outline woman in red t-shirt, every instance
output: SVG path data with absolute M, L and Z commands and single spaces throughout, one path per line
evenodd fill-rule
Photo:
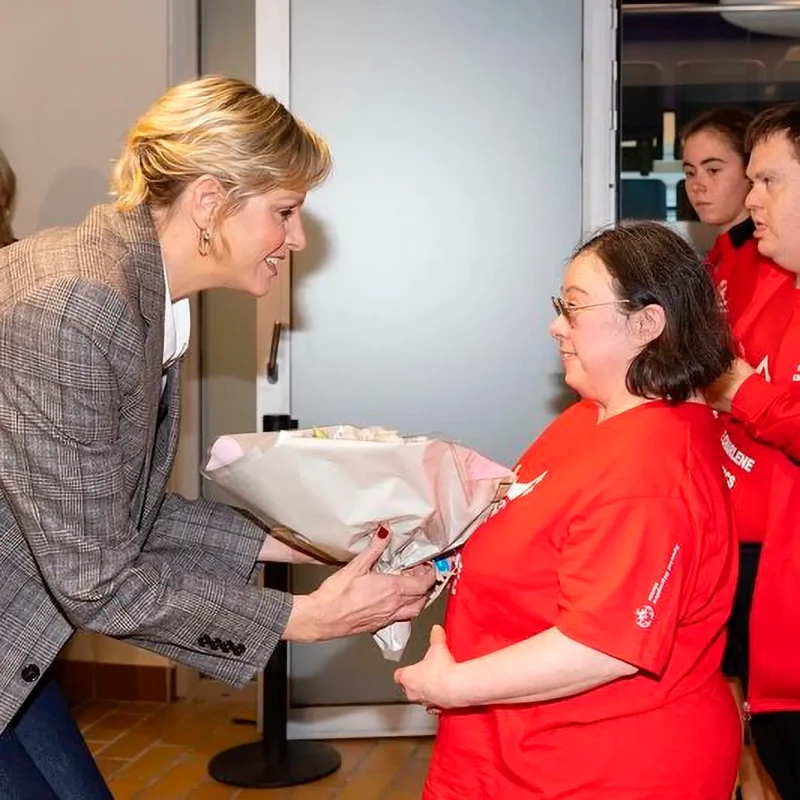
M 728 335 L 711 280 L 697 255 L 678 235 L 655 223 L 641 223 L 602 232 L 578 250 L 567 270 L 551 332 L 559 347 L 568 385 L 583 397 L 548 428 L 517 463 L 517 480 L 501 508 L 467 541 L 450 595 L 444 630 L 435 627 L 425 660 L 397 671 L 396 678 L 410 699 L 440 713 L 440 725 L 423 797 L 427 800 L 514 800 L 525 797 L 579 800 L 730 800 L 742 739 L 738 712 L 719 669 L 736 577 L 736 549 L 721 466 L 718 423 L 700 391 L 732 363 Z
M 750 189 L 746 173 L 748 155 L 745 149 L 745 134 L 754 114 L 745 109 L 720 107 L 709 110 L 689 122 L 681 132 L 681 145 L 687 197 L 700 220 L 715 229 L 718 235 L 707 257 L 707 262 L 717 283 L 721 301 L 729 317 L 736 318 L 747 303 L 746 287 L 739 279 L 734 287 L 728 286 L 732 271 L 748 270 L 758 258 L 757 246 L 753 237 L 754 225 L 745 206 L 745 199 Z

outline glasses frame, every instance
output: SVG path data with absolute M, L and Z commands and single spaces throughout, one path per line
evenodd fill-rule
M 597 308 L 614 305 L 630 305 L 630 300 L 618 300 L 587 304 L 577 305 L 568 303 L 563 297 L 553 295 L 551 299 L 556 315 L 564 317 L 568 324 L 573 324 L 572 314 L 577 311 Z

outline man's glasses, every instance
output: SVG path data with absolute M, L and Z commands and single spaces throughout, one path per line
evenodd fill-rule
M 563 316 L 567 323 L 573 324 L 573 312 L 613 305 L 627 305 L 631 301 L 625 300 L 617 300 L 598 303 L 586 304 L 579 305 L 567 302 L 561 296 L 552 296 L 551 300 L 557 315 Z

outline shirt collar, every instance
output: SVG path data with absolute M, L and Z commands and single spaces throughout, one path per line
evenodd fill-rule
M 190 304 L 188 297 L 173 303 L 170 295 L 169 286 L 165 269 L 164 273 L 165 289 L 165 303 L 163 365 L 165 369 L 181 358 L 187 351 L 189 344 L 191 329 Z
M 729 229 L 728 234 L 732 245 L 734 249 L 738 249 L 744 245 L 753 237 L 755 230 L 755 226 L 753 220 L 748 216 L 746 219 Z

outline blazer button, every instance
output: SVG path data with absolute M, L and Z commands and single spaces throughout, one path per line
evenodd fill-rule
M 221 638 L 217 637 L 216 637 L 211 641 L 210 645 L 211 649 L 215 651 L 219 650 L 222 644 Z
M 222 652 L 227 654 L 231 652 L 233 648 L 233 644 L 231 640 L 224 640 L 221 644 L 221 648 Z
M 211 642 L 210 636 L 204 634 L 199 637 L 198 642 L 197 642 L 199 646 L 204 648 L 209 646 Z
M 233 651 L 234 655 L 238 656 L 242 656 L 245 652 L 246 648 L 244 644 L 239 643 L 233 647 Z
M 41 674 L 40 668 L 35 664 L 28 664 L 22 668 L 21 673 L 22 680 L 28 683 L 32 683 L 38 680 Z

